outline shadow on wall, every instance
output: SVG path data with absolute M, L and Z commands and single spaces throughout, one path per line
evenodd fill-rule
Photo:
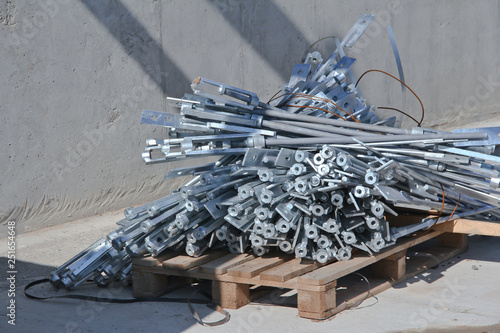
M 149 33 L 142 23 L 138 21 L 130 11 L 125 7 L 121 1 L 104 1 L 82 0 L 81 1 L 109 32 L 122 46 L 125 52 L 139 64 L 142 68 L 161 89 L 164 94 L 175 96 L 182 96 L 184 92 L 188 90 L 191 82 L 180 69 L 165 53 L 160 41 L 155 40 Z M 159 61 L 159 72 L 154 69 L 151 64 L 156 65 L 156 61 Z
M 302 53 L 309 44 L 305 36 L 273 1 L 246 2 L 209 0 L 209 2 L 221 15 L 240 35 L 270 66 L 276 70 L 284 81 L 288 81 L 291 68 L 296 61 L 302 57 Z M 111 1 L 99 2 L 91 0 L 80 0 L 122 46 L 126 53 L 132 57 L 162 90 L 164 94 L 172 96 L 181 96 L 186 92 L 190 91 L 189 87 L 191 80 L 187 78 L 177 64 L 165 54 L 161 41 L 156 41 L 147 30 L 120 1 Z M 150 67 L 159 59 L 159 73 Z M 274 28 L 272 34 L 269 33 L 269 21 Z M 285 59 L 281 56 L 276 56 L 276 50 L 280 50 L 280 55 L 287 55 Z
M 302 58 L 303 52 L 310 43 L 305 36 L 283 12 L 273 1 L 258 1 L 254 2 L 238 1 L 208 0 L 209 2 L 221 15 L 260 56 L 278 73 L 285 83 L 288 81 L 291 69 L 296 62 Z M 274 27 L 270 33 L 269 27 Z
M 221 18 L 229 23 L 255 52 L 273 68 L 286 83 L 293 66 L 302 56 L 309 43 L 306 37 L 281 8 L 272 1 L 206 1 L 214 7 Z M 165 95 L 179 97 L 190 90 L 191 78 L 187 77 L 183 71 L 182 64 L 176 64 L 166 51 L 170 46 L 162 45 L 161 37 L 146 28 L 158 26 L 147 24 L 148 20 L 141 22 L 134 13 L 134 8 L 122 0 L 110 1 L 80 0 L 94 17 L 121 46 L 127 55 L 137 63 Z M 12 208 L 0 217 L 0 222 L 11 221 L 19 221 L 19 232 L 37 229 L 81 217 L 94 215 L 96 210 L 108 204 L 112 207 L 127 207 L 139 202 L 142 189 L 118 188 L 110 192 L 105 189 L 102 195 L 93 193 L 92 199 L 84 198 L 78 200 L 63 198 L 53 194 L 25 202 L 21 205 Z M 60 177 L 69 170 L 71 172 L 80 166 L 81 161 L 70 167 L 68 161 L 60 167 L 54 168 Z M 159 183 L 148 186 L 148 195 L 152 196 L 165 190 L 166 185 Z M 170 2 L 159 0 L 157 9 L 169 9 Z M 158 22 L 161 31 L 162 18 L 160 13 L 160 17 L 152 18 L 154 22 Z M 0 237 L 6 237 L 0 229 Z M 247 72 L 248 77 L 252 77 L 253 73 Z M 164 29 L 163 33 L 170 33 Z M 87 140 L 92 146 L 97 147 Z M 272 32 L 268 27 L 272 26 Z

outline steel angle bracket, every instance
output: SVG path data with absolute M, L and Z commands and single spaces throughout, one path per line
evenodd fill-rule
M 337 57 L 339 54 L 339 50 L 336 50 L 336 51 L 332 53 L 328 59 L 320 65 L 316 67 L 316 68 L 312 74 L 311 73 L 311 77 L 310 81 L 316 81 L 316 80 L 327 72 L 331 71 L 334 65 L 337 61 Z M 340 42 L 338 38 L 334 37 L 335 44 L 337 45 L 337 49 L 340 45 Z
M 303 82 L 307 81 L 307 79 L 310 73 L 311 69 L 311 64 L 295 64 L 290 79 L 287 85 L 286 84 L 286 88 L 291 89 L 296 86 L 299 82 L 303 81 Z
M 357 41 L 367 28 L 374 19 L 376 17 L 373 15 L 363 14 L 349 31 L 344 38 L 341 43 L 341 47 L 347 47 L 351 48 Z
M 338 72 L 343 73 L 347 72 L 354 64 L 356 61 L 356 59 L 351 57 L 343 56 L 339 61 L 334 67 L 333 69 Z
M 374 188 L 379 191 L 379 192 L 386 201 L 389 202 L 408 203 L 409 201 L 407 197 L 400 191 L 396 189 L 389 186 L 387 186 L 378 184 L 374 186 Z
M 228 207 L 224 205 L 219 204 L 231 198 L 235 195 L 232 191 L 229 191 L 224 194 L 211 200 L 206 202 L 204 205 L 205 208 L 215 220 L 222 217 L 226 215 Z
M 242 164 L 243 167 L 252 167 L 256 166 L 265 167 L 270 167 L 274 166 L 274 164 L 280 151 L 271 149 L 265 149 L 249 148 L 243 159 Z
M 275 166 L 278 167 L 285 167 L 289 168 L 295 164 L 296 163 L 295 158 L 295 156 L 296 150 L 284 148 L 280 149 L 280 150 L 275 162 Z

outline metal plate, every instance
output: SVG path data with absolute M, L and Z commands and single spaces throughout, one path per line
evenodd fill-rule
M 341 45 L 349 48 L 353 46 L 369 25 L 373 20 L 376 17 L 373 15 L 364 14 L 361 17 L 349 31 L 342 41 Z
M 285 167 L 290 168 L 294 163 L 295 165 L 295 154 L 296 150 L 284 148 L 282 148 L 279 152 L 275 164 L 275 166 L 280 167 Z
M 294 87 L 298 82 L 302 81 L 306 81 L 311 69 L 311 64 L 295 64 L 289 82 L 287 85 L 290 88 Z
M 278 155 L 281 152 L 278 150 L 265 149 L 249 148 L 244 157 L 242 164 L 243 167 L 257 166 L 264 167 L 270 167 L 274 165 L 274 161 L 276 160 Z

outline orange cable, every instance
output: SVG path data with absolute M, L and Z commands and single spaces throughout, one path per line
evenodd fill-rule
M 442 197 L 443 197 L 441 209 L 438 215 L 438 216 L 432 226 L 431 226 L 426 230 L 421 233 L 415 235 L 412 237 L 417 237 L 422 236 L 426 234 L 432 230 L 440 219 L 444 209 L 445 201 L 445 193 L 443 185 L 439 182 L 438 183 L 442 190 Z M 459 200 L 453 211 L 452 215 L 458 206 L 460 199 Z
M 370 69 L 363 73 L 357 81 L 355 85 L 355 87 L 357 87 L 360 81 L 367 73 L 372 72 L 379 72 L 388 75 L 402 84 L 412 92 L 419 102 L 421 106 L 422 110 L 422 115 L 421 119 L 418 123 L 419 128 L 420 126 L 423 121 L 425 113 L 424 107 L 422 102 L 418 95 L 407 85 L 402 81 L 396 77 L 384 71 L 376 69 Z

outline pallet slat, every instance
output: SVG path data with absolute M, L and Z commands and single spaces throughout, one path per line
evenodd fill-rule
M 198 257 L 191 257 L 187 255 L 179 255 L 175 257 L 169 259 L 163 262 L 162 265 L 165 269 L 180 270 L 187 270 L 205 263 L 223 256 L 228 253 L 224 251 L 215 251 L 217 252 L 212 252 L 202 255 Z
M 228 275 L 236 277 L 243 277 L 250 278 L 254 277 L 258 275 L 262 272 L 280 264 L 285 261 L 283 257 L 260 257 L 256 259 L 242 264 L 232 268 L 227 271 Z
M 426 271 L 439 263 L 447 260 L 463 252 L 463 249 L 459 249 L 446 247 L 435 247 L 426 251 L 428 256 L 411 257 L 407 262 L 407 273 L 398 280 L 376 279 L 369 279 L 371 289 L 365 291 L 359 292 L 359 290 L 366 290 L 366 281 L 362 281 L 341 291 L 337 291 L 337 307 L 321 313 L 316 313 L 308 311 L 299 311 L 299 316 L 304 318 L 315 319 L 323 319 L 332 316 L 356 305 L 361 305 L 361 302 L 369 298 L 368 292 L 372 295 L 376 295 L 390 288 L 394 285 L 400 283 Z
M 322 285 L 338 279 L 343 276 L 356 271 L 373 263 L 390 256 L 407 248 L 421 243 L 437 236 L 443 233 L 443 231 L 432 231 L 418 238 L 413 238 L 405 240 L 394 246 L 382 252 L 372 256 L 364 255 L 352 258 L 347 261 L 336 262 L 334 265 L 328 265 L 317 269 L 309 273 L 303 275 L 298 278 L 299 284 L 318 285 Z
M 496 222 L 462 219 L 456 219 L 443 224 L 436 226 L 436 230 L 442 230 L 448 232 L 466 234 L 472 234 L 490 236 L 500 236 L 500 223 Z
M 256 256 L 249 254 L 227 254 L 227 255 L 198 266 L 198 271 L 203 273 L 214 274 L 225 274 L 227 271 L 229 269 L 244 263 L 257 258 Z
M 270 269 L 260 274 L 260 279 L 263 280 L 284 282 L 303 274 L 311 271 L 315 269 L 321 265 L 317 262 L 313 261 L 302 260 L 301 258 L 295 258 L 285 263 Z
M 134 297 L 157 295 L 168 289 L 167 282 L 171 287 L 179 282 L 187 281 L 191 278 L 212 280 L 213 299 L 219 300 L 222 306 L 235 309 L 245 305 L 258 294 L 252 292 L 250 285 L 297 290 L 297 307 L 301 318 L 324 319 L 356 304 L 363 300 L 367 294 L 361 281 L 355 284 L 356 288 L 349 287 L 347 291 L 337 291 L 335 287 L 339 279 L 371 264 L 372 272 L 369 278 L 372 287 L 370 293 L 375 294 L 389 288 L 394 284 L 416 275 L 464 251 L 467 247 L 467 239 L 466 235 L 448 233 L 443 230 L 435 230 L 419 237 L 404 239 L 397 244 L 371 257 L 357 254 L 351 260 L 324 264 L 298 259 L 292 255 L 277 257 L 258 257 L 248 254 L 230 254 L 221 251 L 206 254 L 197 258 L 180 255 L 165 254 L 167 259 L 160 265 L 158 261 L 164 258 L 142 258 L 133 260 L 134 287 Z M 439 244 L 428 251 L 424 257 L 419 249 L 420 256 L 406 257 L 406 249 L 436 237 Z M 269 292 L 269 288 L 263 288 L 262 292 Z
M 135 258 L 132 259 L 132 263 L 135 265 L 145 266 L 148 267 L 161 266 L 164 261 L 175 257 L 179 255 L 178 253 L 172 252 L 167 252 L 157 257 L 147 256 L 143 257 Z

